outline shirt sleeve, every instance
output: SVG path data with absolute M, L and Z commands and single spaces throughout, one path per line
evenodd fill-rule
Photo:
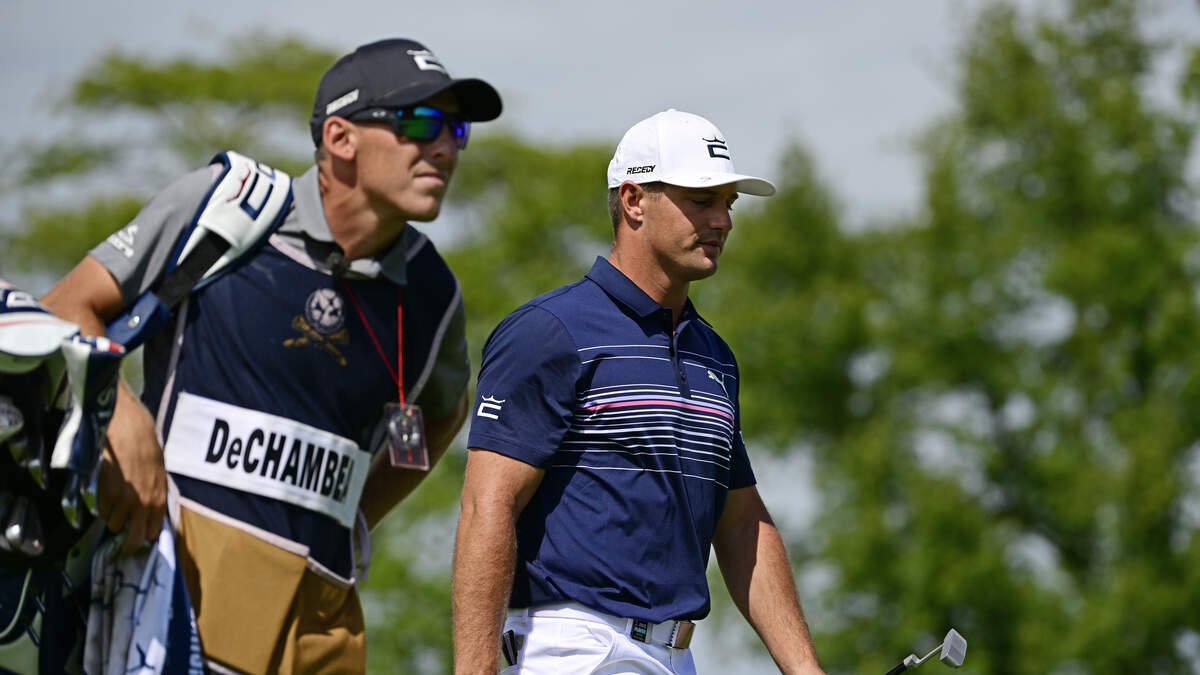
M 132 302 L 160 278 L 181 234 L 193 220 L 197 210 L 212 184 L 219 166 L 198 169 L 176 180 L 150 200 L 130 223 L 93 248 L 89 254 L 106 268 L 118 283 L 126 304 Z
M 575 342 L 557 317 L 545 309 L 535 306 L 527 306 L 516 311 L 498 325 L 485 344 L 467 447 L 493 451 L 538 467 L 549 465 L 572 422 L 577 401 L 577 384 L 582 368 Z
M 735 409 L 735 424 L 731 456 L 730 475 L 730 489 L 734 489 L 756 485 L 756 479 L 752 469 L 743 437 L 740 412 L 740 372 L 737 368 L 735 360 L 735 372 L 736 376 L 734 397 Z

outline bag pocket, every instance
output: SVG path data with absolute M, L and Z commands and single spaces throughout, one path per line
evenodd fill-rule
M 261 673 L 268 670 L 280 639 L 285 632 L 290 610 L 307 565 L 307 556 L 278 546 L 234 525 L 198 513 L 185 505 L 181 507 L 177 552 L 196 615 L 197 625 L 203 650 L 207 657 L 246 672 Z

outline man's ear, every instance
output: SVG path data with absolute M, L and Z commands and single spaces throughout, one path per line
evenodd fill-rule
M 322 131 L 323 145 L 332 156 L 343 161 L 351 161 L 355 158 L 360 137 L 360 131 L 358 127 L 344 118 L 331 116 L 324 121 Z
M 643 201 L 648 193 L 639 185 L 630 181 L 625 181 L 618 187 L 618 197 L 624 219 L 635 228 L 641 225 L 644 217 Z

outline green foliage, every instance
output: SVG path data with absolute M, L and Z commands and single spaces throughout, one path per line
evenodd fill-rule
M 607 192 L 603 171 L 612 149 L 595 145 L 554 148 L 534 147 L 518 139 L 502 135 L 481 138 L 462 155 L 450 197 L 452 207 L 461 206 L 465 222 L 461 243 L 444 254 L 461 281 L 468 315 L 469 340 L 476 356 L 490 330 L 508 313 L 531 298 L 583 276 L 597 255 L 607 255 L 613 236 L 606 209 Z
M 97 197 L 81 207 L 27 208 L 22 216 L 27 228 L 13 234 L 0 236 L 4 252 L 3 258 L 4 268 L 14 270 L 48 272 L 59 278 L 85 255 L 88 249 L 108 236 L 123 224 L 133 219 L 142 206 L 141 200 L 133 197 L 104 198 Z
M 158 62 L 136 55 L 110 53 L 76 81 L 69 99 L 76 107 L 87 110 L 110 110 L 117 106 L 158 113 L 167 108 L 220 104 L 243 110 L 273 113 L 298 122 L 306 121 L 311 112 L 312 101 L 320 75 L 335 59 L 336 55 L 298 38 L 286 37 L 280 38 L 261 33 L 250 33 L 229 41 L 227 58 L 215 63 L 201 63 L 184 58 Z
M 927 173 L 925 213 L 912 224 L 855 238 L 853 267 L 828 269 L 845 292 L 834 306 L 846 345 L 837 353 L 817 352 L 847 371 L 826 392 L 823 416 L 834 425 L 827 441 L 816 445 L 825 506 L 819 530 L 829 543 L 813 557 L 833 565 L 838 573 L 817 606 L 826 621 L 815 626 L 828 663 L 865 672 L 888 667 L 885 655 L 906 653 L 915 636 L 953 624 L 971 640 L 970 672 L 1183 672 L 1190 661 L 1175 648 L 1194 618 L 1187 606 L 1200 592 L 1178 581 L 1195 560 L 1196 527 L 1181 520 L 1189 477 L 1183 470 L 1200 433 L 1193 407 L 1197 364 L 1185 342 L 1200 326 L 1194 294 L 1195 223 L 1184 209 L 1193 120 L 1155 105 L 1145 96 L 1156 50 L 1140 33 L 1145 10 L 1134 2 L 1080 0 L 1071 4 L 1065 22 L 995 4 L 980 15 L 962 49 L 958 114 L 930 130 L 922 147 Z M 789 364 L 805 358 L 804 344 L 774 354 Z M 813 306 L 800 304 L 795 319 L 809 321 Z M 804 393 L 794 392 L 788 401 L 808 405 Z
M 86 251 L 137 213 L 127 204 L 144 201 L 177 174 L 205 163 L 217 152 L 232 148 L 296 175 L 311 164 L 311 145 L 306 127 L 317 82 L 337 54 L 295 38 L 252 33 L 232 38 L 223 58 L 209 63 L 177 58 L 164 61 L 113 51 L 102 58 L 78 78 L 55 111 L 66 126 L 60 135 L 73 140 L 17 147 L 6 153 L 13 162 L 4 169 L 17 177 L 0 188 L 0 198 L 19 206 L 20 222 L 0 224 L 0 235 L 7 245 L 0 249 L 0 268 L 60 272 L 70 268 Z M 120 176 L 120 188 L 113 189 L 111 176 Z
M 450 556 L 457 516 L 456 504 L 461 488 L 466 457 L 465 438 L 460 436 L 419 489 L 390 514 L 372 535 L 374 549 L 367 583 L 361 589 L 368 634 L 368 672 L 398 672 L 433 675 L 448 672 L 452 657 L 450 602 Z
M 54 142 L 35 149 L 25 161 L 24 172 L 20 179 L 21 186 L 31 186 L 82 174 L 98 169 L 112 162 L 116 156 L 116 149 L 110 145 L 98 144 L 91 145 L 72 142 Z
M 1183 673 L 1195 668 L 1178 646 L 1195 639 L 1200 577 L 1197 469 L 1200 465 L 1200 357 L 1192 345 L 1200 329 L 1197 294 L 1200 261 L 1189 167 L 1200 92 L 1200 48 L 1193 48 L 1179 83 L 1178 105 L 1146 96 L 1159 73 L 1161 49 L 1143 35 L 1151 5 L 1130 0 L 1076 0 L 1053 4 L 1062 15 L 1034 14 L 1000 2 L 980 11 L 957 52 L 957 109 L 918 139 L 927 194 L 918 214 L 871 230 L 847 232 L 832 193 L 803 147 L 788 148 L 780 165 L 777 197 L 739 202 L 732 236 L 719 275 L 692 288 L 697 305 L 739 354 L 744 428 L 754 456 L 812 453 L 814 478 L 821 505 L 813 527 L 787 543 L 798 572 L 819 572 L 801 586 L 819 651 L 828 672 L 883 672 L 910 651 L 930 649 L 952 625 L 971 640 L 965 673 Z M 55 144 L 25 155 L 24 186 L 52 185 L 100 173 L 136 173 L 150 141 L 167 145 L 173 165 L 194 166 L 218 148 L 235 147 L 295 171 L 307 163 L 306 152 L 266 143 L 265 120 L 277 119 L 306 143 L 310 92 L 332 55 L 291 40 L 262 36 L 224 60 L 152 62 L 114 54 L 83 75 L 68 104 L 91 114 L 131 111 L 153 132 L 135 144 Z M 504 135 L 479 135 L 462 157 L 444 219 L 425 228 L 454 227 L 455 243 L 443 252 L 462 281 L 473 356 L 500 318 L 532 297 L 578 278 L 611 241 L 602 176 L 612 144 L 549 148 Z M 364 592 L 371 672 L 448 673 L 450 660 L 449 559 L 465 452 L 461 435 L 429 480 L 376 531 L 372 573 Z M 0 264 L 60 272 L 92 244 L 132 218 L 141 196 L 28 207 L 0 253 Z M 699 633 L 742 624 L 717 590 L 717 615 Z M 779 505 L 790 495 L 768 494 L 768 504 Z
M 766 201 L 763 209 L 744 215 L 743 199 L 734 210 L 735 224 L 719 275 L 697 285 L 692 292 L 698 309 L 729 342 L 739 357 L 744 428 L 756 438 L 768 439 L 781 446 L 809 436 L 827 436 L 843 426 L 847 413 L 843 402 L 850 392 L 843 365 L 862 341 L 860 311 L 864 299 L 862 284 L 855 279 L 856 252 L 838 226 L 838 216 L 828 188 L 820 182 L 810 159 L 802 149 L 794 146 L 785 154 L 779 173 L 779 194 Z

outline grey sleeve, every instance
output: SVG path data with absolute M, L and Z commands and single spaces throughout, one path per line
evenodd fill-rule
M 146 203 L 135 219 L 92 249 L 89 254 L 104 266 L 119 284 L 125 302 L 130 303 L 159 279 L 180 235 L 191 222 L 200 203 L 204 198 L 220 168 L 211 166 L 195 170 L 174 181 Z
M 464 306 L 460 297 L 447 325 L 434 366 L 423 388 L 419 393 L 417 401 L 423 410 L 426 419 L 436 419 L 444 417 L 451 413 L 466 389 L 470 375 L 470 364 L 465 332 L 465 313 Z

